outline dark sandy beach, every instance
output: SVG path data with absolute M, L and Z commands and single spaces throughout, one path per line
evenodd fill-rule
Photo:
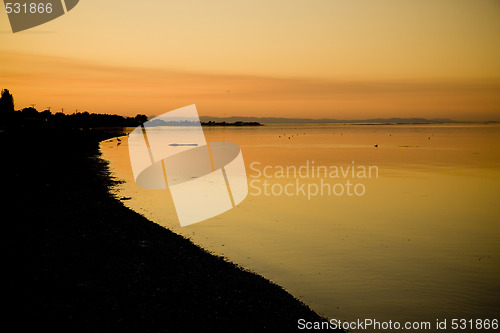
M 0 133 L 4 197 L 2 219 L 6 262 L 3 267 L 6 284 L 5 303 L 8 308 L 5 325 L 14 324 L 13 331 L 42 330 L 74 332 L 83 331 L 181 332 L 186 331 L 292 331 L 297 329 L 297 320 L 319 321 L 323 319 L 280 287 L 255 274 L 241 269 L 234 264 L 212 255 L 183 238 L 131 211 L 110 195 L 107 189 L 114 184 L 109 178 L 106 163 L 98 157 L 98 142 L 118 134 L 108 130 L 14 130 Z

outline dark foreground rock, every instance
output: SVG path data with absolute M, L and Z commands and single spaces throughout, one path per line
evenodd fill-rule
M 213 256 L 185 239 L 157 225 L 125 207 L 107 192 L 112 183 L 108 176 L 106 163 L 98 158 L 98 142 L 114 135 L 108 132 L 97 131 L 53 130 L 24 132 L 20 130 L 0 133 L 2 152 L 1 168 L 3 180 L 2 224 L 5 260 L 1 271 L 6 279 L 3 301 L 6 306 L 4 328 L 13 323 L 13 331 L 112 332 L 144 332 L 291 331 L 296 330 L 299 317 L 315 322 L 323 319 L 278 286 L 255 274 L 243 270 L 219 257 Z

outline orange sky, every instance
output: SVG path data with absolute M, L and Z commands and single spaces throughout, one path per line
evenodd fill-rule
M 39 111 L 51 105 L 53 112 L 64 108 L 68 114 L 76 110 L 103 113 L 156 115 L 184 105 L 196 104 L 200 115 L 225 116 L 263 116 L 354 119 L 381 117 L 443 117 L 461 120 L 500 120 L 500 2 L 492 0 L 462 1 L 336 0 L 286 1 L 191 1 L 175 2 L 112 0 L 107 1 L 85 0 L 67 14 L 51 22 L 24 32 L 11 34 L 5 10 L 0 13 L 0 88 L 11 89 L 18 109 L 34 103 Z

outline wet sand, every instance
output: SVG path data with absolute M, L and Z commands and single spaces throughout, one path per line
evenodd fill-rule
M 114 183 L 109 178 L 107 164 L 98 157 L 98 142 L 116 135 L 112 132 L 62 130 L 0 132 L 3 156 L 1 165 L 6 198 L 3 202 L 4 212 L 2 220 L 6 260 L 3 270 L 7 279 L 5 301 L 8 307 L 5 316 L 16 332 L 34 328 L 55 331 L 132 331 L 136 332 L 183 331 L 296 331 L 298 319 L 303 318 L 309 321 L 319 321 L 323 319 L 280 287 L 257 275 L 241 268 L 196 246 L 186 239 L 150 221 L 129 209 L 109 194 L 108 189 Z

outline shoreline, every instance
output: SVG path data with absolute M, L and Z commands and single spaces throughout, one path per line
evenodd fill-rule
M 220 257 L 215 256 L 186 239 L 150 221 L 126 207 L 108 191 L 113 184 L 107 164 L 99 156 L 97 143 L 120 134 L 102 131 L 54 130 L 0 132 L 7 159 L 2 165 L 9 194 L 4 206 L 15 213 L 16 221 L 4 221 L 6 239 L 8 276 L 7 289 L 7 302 L 10 306 L 8 318 L 20 329 L 34 324 L 38 329 L 46 327 L 56 331 L 70 329 L 74 331 L 108 331 L 113 330 L 151 332 L 170 330 L 177 331 L 224 330 L 253 331 L 267 329 L 274 331 L 297 331 L 297 320 L 326 321 L 279 286 Z

